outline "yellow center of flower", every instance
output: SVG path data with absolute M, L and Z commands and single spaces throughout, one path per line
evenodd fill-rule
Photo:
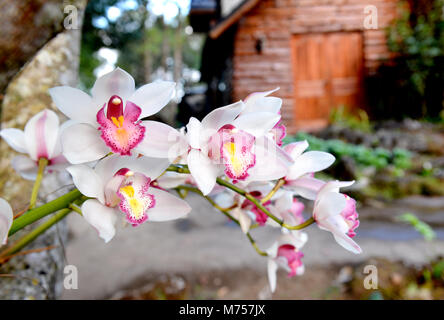
M 224 149 L 227 151 L 233 170 L 236 174 L 240 174 L 242 172 L 243 168 L 243 163 L 236 156 L 236 144 L 232 142 L 226 142 L 224 145 Z
M 144 207 L 142 202 L 138 199 L 134 197 L 135 195 L 135 191 L 133 187 L 134 186 L 129 185 L 120 188 L 120 192 L 124 194 L 127 198 L 128 204 L 130 205 L 132 214 L 135 218 L 136 219 L 140 219 L 143 215 L 144 211 Z

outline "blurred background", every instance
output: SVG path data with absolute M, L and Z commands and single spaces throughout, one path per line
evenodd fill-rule
M 74 213 L 63 223 L 33 244 L 34 249 L 56 244 L 56 248 L 14 258 L 8 264 L 0 266 L 0 273 L 14 276 L 0 278 L 0 298 L 135 299 L 444 299 L 444 0 L 75 0 L 0 0 L 0 94 L 2 127 L 22 127 L 32 115 L 43 108 L 54 108 L 46 90 L 57 85 L 72 85 L 88 91 L 98 77 L 119 66 L 135 77 L 137 86 L 160 79 L 177 82 L 177 95 L 155 118 L 176 127 L 185 126 L 190 116 L 201 118 L 213 109 L 244 98 L 251 92 L 281 88 L 275 94 L 283 99 L 282 117 L 287 129 L 286 142 L 307 139 L 312 150 L 322 150 L 334 154 L 338 161 L 319 178 L 357 181 L 348 193 L 357 199 L 361 222 L 356 239 L 365 253 L 357 257 L 339 247 L 330 235 L 314 226 L 308 228 L 309 242 L 304 249 L 305 276 L 288 279 L 284 273 L 279 274 L 277 291 L 273 296 L 269 292 L 266 275 L 266 260 L 258 256 L 240 230 L 199 198 L 189 197 L 193 210 L 188 220 L 122 229 L 113 241 L 105 245 L 90 226 Z M 33 183 L 22 181 L 10 168 L 10 159 L 16 154 L 0 140 L 0 195 L 10 201 L 17 211 L 25 207 Z M 63 264 L 75 264 L 79 273 L 79 289 L 62 290 Z M 376 265 L 379 278 L 378 289 L 366 290 L 363 285 L 365 265 Z M 260 246 L 267 249 L 279 230 L 254 230 Z M 53 195 L 55 185 L 64 185 L 60 178 L 49 178 L 40 198 Z

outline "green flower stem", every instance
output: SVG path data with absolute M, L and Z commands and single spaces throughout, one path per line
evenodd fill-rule
M 181 190 L 191 191 L 196 193 L 200 195 L 206 199 L 210 204 L 221 212 L 228 218 L 234 222 L 240 227 L 240 222 L 236 219 L 228 212 L 231 209 L 225 209 L 221 207 L 213 200 L 209 197 L 208 196 L 204 196 L 198 188 L 191 187 L 187 186 L 178 186 L 180 187 L 176 188 L 178 191 Z M 246 235 L 253 247 L 259 255 L 264 256 L 268 256 L 268 254 L 260 249 L 257 245 L 255 240 L 253 238 L 249 232 L 247 232 Z
M 38 164 L 38 171 L 37 175 L 32 191 L 30 201 L 29 209 L 30 209 L 34 208 L 37 201 L 39 189 L 44 175 L 44 171 L 48 163 L 48 159 L 42 157 L 42 158 L 39 159 Z
M 13 223 L 9 232 L 9 236 L 11 236 L 21 229 L 34 222 L 48 215 L 49 214 L 68 207 L 73 201 L 81 197 L 82 195 L 79 190 L 75 189 L 68 193 L 46 204 L 36 208 L 28 211 L 13 221 Z
M 307 219 L 306 221 L 298 225 L 294 226 L 289 225 L 285 223 L 281 220 L 272 214 L 266 207 L 262 205 L 261 201 L 257 199 L 250 194 L 246 191 L 238 187 L 223 179 L 218 177 L 216 181 L 219 185 L 224 186 L 229 189 L 241 195 L 252 202 L 253 204 L 270 218 L 280 225 L 280 226 L 290 230 L 299 230 L 307 227 L 316 221 L 312 218 Z M 189 174 L 190 172 L 187 165 L 182 165 L 178 166 L 176 165 L 171 165 L 166 171 L 172 171 L 180 173 Z
M 51 217 L 48 220 L 41 224 L 30 232 L 26 234 L 15 242 L 12 246 L 8 248 L 1 253 L 0 252 L 0 257 L 6 257 L 15 254 L 27 245 L 34 240 L 40 235 L 42 234 L 52 226 L 61 220 L 69 214 L 72 210 L 68 208 L 60 210 Z

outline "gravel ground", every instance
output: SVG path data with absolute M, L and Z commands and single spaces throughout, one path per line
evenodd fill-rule
M 247 239 L 237 226 L 227 222 L 226 218 L 211 207 L 204 200 L 190 194 L 190 205 L 194 208 L 187 219 L 165 223 L 147 223 L 136 228 L 130 226 L 118 230 L 118 235 L 107 245 L 98 237 L 94 229 L 87 224 L 80 216 L 73 214 L 68 217 L 68 223 L 70 230 L 70 239 L 65 247 L 67 262 L 77 267 L 79 277 L 78 290 L 65 290 L 62 299 L 101 299 L 113 297 L 123 289 L 136 288 L 144 284 L 144 279 L 161 274 L 177 274 L 194 275 L 215 273 L 241 275 L 247 273 L 262 275 L 258 281 L 261 286 L 266 286 L 266 260 L 255 252 Z M 426 242 L 412 230 L 401 225 L 367 220 L 362 221 L 356 240 L 363 249 L 363 255 L 355 255 L 338 246 L 330 233 L 320 230 L 313 225 L 306 229 L 310 240 L 304 248 L 304 262 L 307 268 L 330 270 L 330 266 L 362 262 L 374 257 L 386 258 L 395 261 L 399 260 L 410 264 L 421 265 L 444 253 L 444 234 L 438 229 L 438 240 Z M 253 230 L 253 234 L 261 248 L 267 248 L 279 233 L 275 228 Z M 365 217 L 372 217 L 368 209 Z M 375 212 L 380 214 L 381 208 L 375 208 Z M 233 293 L 227 297 L 238 297 Z M 314 275 L 306 278 L 316 279 Z

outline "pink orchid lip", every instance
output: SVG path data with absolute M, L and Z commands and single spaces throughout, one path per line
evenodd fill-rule
M 147 193 L 151 185 L 151 179 L 148 177 L 140 173 L 134 173 L 131 171 L 123 171 L 119 170 L 120 174 L 124 173 L 125 178 L 121 183 L 117 191 L 117 195 L 120 199 L 119 207 L 122 212 L 126 214 L 126 220 L 134 226 L 138 226 L 148 220 L 148 213 L 149 209 L 155 207 L 156 203 L 154 195 Z
M 210 138 L 209 145 L 210 146 L 208 155 L 212 159 L 222 161 L 222 163 L 225 167 L 225 174 L 236 182 L 239 180 L 245 180 L 249 175 L 248 170 L 256 164 L 256 156 L 253 151 L 254 144 L 256 138 L 252 135 L 242 130 L 238 129 L 232 125 L 228 124 L 220 128 L 217 133 Z
M 358 219 L 360 217 L 359 216 L 356 210 L 356 201 L 352 198 L 346 195 L 344 195 L 346 199 L 346 205 L 345 209 L 341 212 L 342 217 L 343 216 L 349 227 L 347 234 L 350 238 L 352 238 L 357 235 L 356 234 L 355 230 L 359 227 L 360 223 Z
M 296 249 L 293 245 L 289 244 L 284 244 L 279 247 L 278 250 L 277 256 L 279 257 L 283 257 L 287 260 L 288 266 L 289 267 L 291 271 L 289 272 L 288 277 L 292 277 L 296 275 L 297 275 L 297 269 L 302 266 L 302 262 L 301 259 L 303 258 L 304 254 Z
M 279 121 L 271 130 L 272 134 L 273 132 L 273 137 L 275 141 L 278 146 L 282 146 L 283 144 L 283 139 L 285 138 L 286 134 L 286 129 L 285 125 L 280 122 L 282 121 Z
M 131 150 L 135 148 L 143 139 L 145 135 L 146 128 L 139 123 L 142 122 L 138 119 L 142 111 L 140 107 L 129 101 L 127 101 L 124 110 L 122 100 L 118 95 L 113 95 L 109 100 L 105 116 L 105 105 L 101 108 L 97 114 L 97 121 L 100 125 L 101 137 L 109 148 L 115 153 L 122 155 L 131 155 Z

